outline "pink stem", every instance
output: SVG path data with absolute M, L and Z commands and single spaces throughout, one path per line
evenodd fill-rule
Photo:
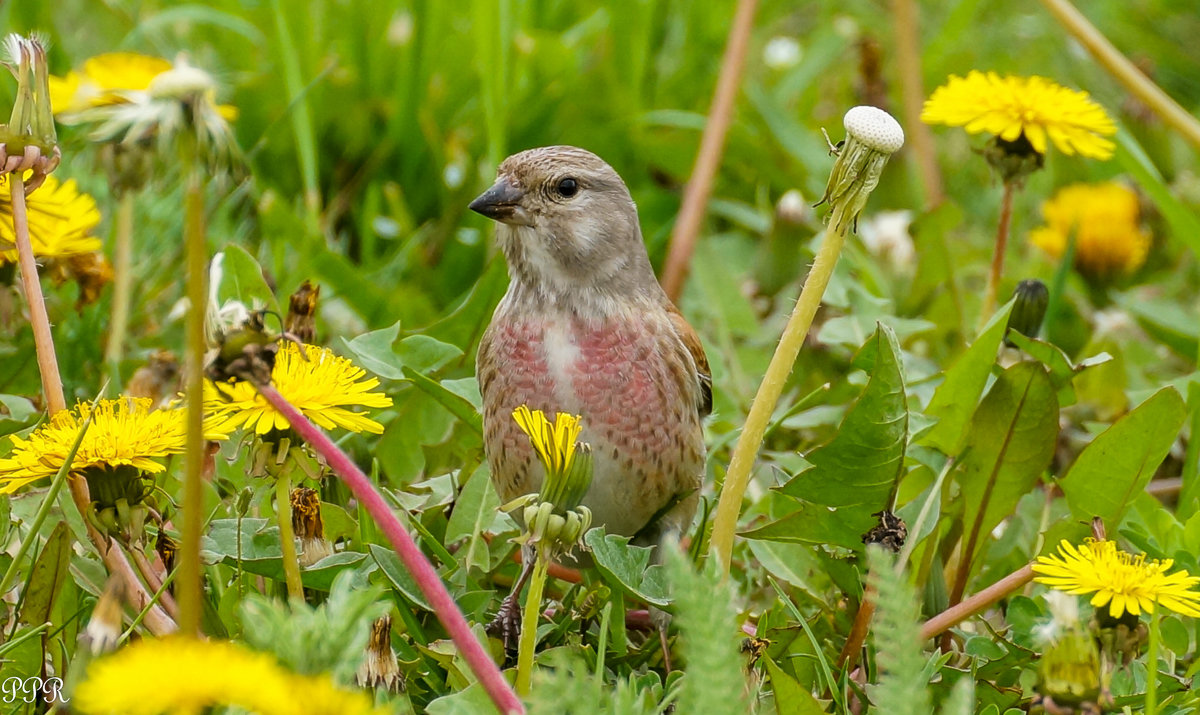
M 298 435 L 317 450 L 371 515 L 391 542 L 395 550 L 472 670 L 501 712 L 523 714 L 525 708 L 492 659 L 474 634 L 435 570 L 367 477 L 352 460 L 271 385 L 258 384 L 257 388 L 266 400 L 285 417 Z

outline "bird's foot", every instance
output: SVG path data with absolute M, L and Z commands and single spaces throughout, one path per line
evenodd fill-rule
M 500 638 L 507 652 L 517 652 L 521 623 L 521 610 L 515 594 L 510 594 L 502 602 L 493 620 L 484 628 L 489 636 Z

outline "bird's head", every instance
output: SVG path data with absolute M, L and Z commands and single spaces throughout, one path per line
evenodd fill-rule
M 588 151 L 567 145 L 531 149 L 509 157 L 499 167 L 496 183 L 468 205 L 470 209 L 502 224 L 497 235 L 515 283 L 522 283 L 544 299 L 589 289 L 620 296 L 657 288 L 641 236 L 636 208 L 622 179 L 605 161 Z

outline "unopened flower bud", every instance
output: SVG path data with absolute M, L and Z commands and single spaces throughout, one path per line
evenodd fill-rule
M 27 194 L 41 185 L 47 175 L 57 167 L 61 158 L 49 95 L 49 76 L 45 46 L 41 38 L 33 36 L 27 38 L 16 34 L 9 34 L 2 43 L 6 62 L 19 82 L 10 120 L 7 125 L 0 125 L 0 173 L 17 172 L 22 176 L 28 171 L 33 171 L 26 184 Z
M 1032 279 L 1019 282 L 1014 292 L 1015 302 L 1008 319 L 1007 330 L 1015 331 L 1029 338 L 1036 338 L 1040 329 L 1048 307 L 1049 299 L 1049 292 L 1046 286 L 1039 280 Z M 1013 348 L 1014 345 L 1006 339 L 1006 344 Z
M 846 139 L 840 147 L 834 149 L 838 156 L 830 176 L 824 196 L 817 205 L 828 202 L 832 208 L 828 220 L 835 231 L 844 232 L 850 225 L 857 229 L 857 219 L 865 205 L 870 194 L 877 185 L 883 168 L 891 154 L 900 149 L 904 142 L 904 133 L 898 122 L 888 113 L 878 108 L 869 106 L 858 106 L 849 110 L 844 117 Z

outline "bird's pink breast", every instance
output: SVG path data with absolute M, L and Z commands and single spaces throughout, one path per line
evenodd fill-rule
M 606 516 L 612 531 L 634 531 L 675 494 L 698 485 L 703 462 L 703 441 L 696 406 L 695 369 L 669 323 L 664 320 L 608 321 L 590 324 L 577 319 L 553 324 L 540 320 L 507 320 L 496 318 L 480 349 L 478 373 L 484 400 L 485 438 L 500 497 L 507 500 L 536 489 L 542 478 L 527 440 L 510 415 L 522 403 L 551 415 L 561 411 L 582 415 L 583 429 L 580 439 L 593 445 L 596 480 L 587 502 L 603 524 Z M 624 500 L 636 505 L 635 513 L 621 513 Z

